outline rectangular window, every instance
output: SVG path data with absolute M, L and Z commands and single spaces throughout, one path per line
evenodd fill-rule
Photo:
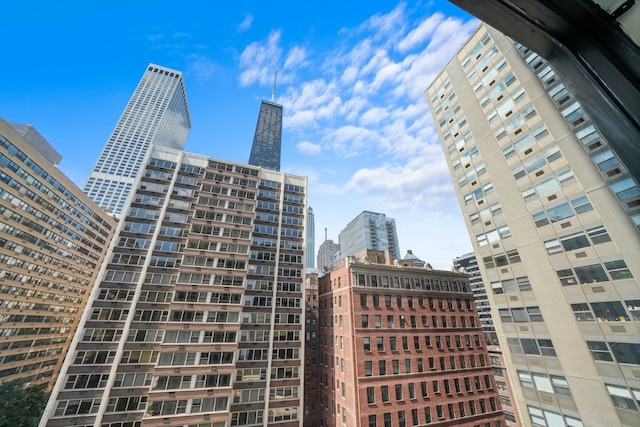
M 374 404 L 375 402 L 375 396 L 374 387 L 367 387 L 367 400 L 368 404 Z

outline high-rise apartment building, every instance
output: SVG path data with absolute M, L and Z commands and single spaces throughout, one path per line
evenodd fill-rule
M 118 226 L 114 240 L 42 420 L 41 426 L 97 425 L 113 427 L 163 426 L 167 425 L 209 427 L 264 425 L 289 427 L 301 425 L 304 326 L 303 295 L 306 206 L 306 178 L 155 146 L 143 167 L 130 204 Z
M 307 210 L 306 243 L 306 269 L 315 269 L 315 222 L 313 210 L 310 206 Z
M 340 245 L 336 243 L 332 240 L 325 239 L 325 241 L 319 246 L 317 258 L 317 267 L 321 274 L 330 271 L 335 267 L 336 261 L 336 257 L 340 249 Z
M 343 259 L 348 256 L 358 254 L 366 250 L 377 251 L 383 251 L 386 257 L 389 252 L 394 259 L 401 259 L 395 222 L 393 218 L 388 218 L 385 214 L 367 211 L 363 211 L 346 226 L 339 234 L 340 253 L 338 258 Z
M 191 122 L 182 73 L 159 65 L 149 64 L 102 151 L 84 187 L 84 192 L 101 207 L 118 214 L 122 211 L 134 185 L 137 176 L 152 144 L 163 147 L 183 149 L 191 126 Z
M 318 399 L 320 387 L 318 380 L 319 380 L 318 345 L 319 341 L 318 332 L 319 328 L 318 321 L 318 271 L 307 271 L 305 281 L 305 344 L 304 389 L 304 404 L 303 427 L 317 427 L 318 423 L 319 405 Z
M 486 25 L 482 24 L 426 91 L 485 284 L 498 335 L 511 378 L 517 379 L 514 390 L 525 425 L 557 426 L 640 425 L 640 335 L 638 324 L 640 317 L 640 264 L 640 188 L 624 163 L 635 163 L 635 158 L 620 158 L 608 140 L 618 138 L 597 120 L 610 114 L 612 122 L 618 120 L 613 109 L 603 102 L 593 114 L 569 90 L 552 65 L 533 52 Z
M 35 147 L 14 130 L 10 124 L 0 119 L 0 241 L 0 382 L 15 380 L 33 384 L 45 383 L 51 388 L 61 367 L 111 239 L 116 227 L 115 221 L 96 205 Z
M 263 100 L 261 105 L 248 164 L 278 171 L 280 170 L 281 151 L 282 129 L 283 106 L 269 101 Z
M 496 379 L 497 388 L 505 417 L 506 422 L 508 427 L 516 427 L 522 425 L 521 423 L 516 401 L 513 394 L 513 387 L 506 371 L 504 357 L 500 348 L 493 320 L 491 314 L 491 308 L 487 293 L 477 261 L 474 253 L 469 253 L 453 259 L 453 268 L 468 274 L 470 287 L 473 294 L 481 326 L 487 343 L 492 369 Z
M 491 308 L 484 282 L 474 253 L 469 253 L 453 259 L 453 267 L 456 269 L 464 268 L 464 272 L 469 275 L 469 281 L 476 305 L 482 329 L 485 334 L 485 338 L 487 342 L 493 345 L 498 345 L 497 337 L 493 320 L 491 314 Z
M 319 397 L 319 426 L 414 426 L 431 424 L 465 426 L 487 425 L 493 427 L 505 425 L 485 343 L 466 274 L 413 267 L 411 262 L 374 263 L 370 260 L 385 258 L 366 251 L 366 256 L 348 256 L 344 265 L 319 278 Z

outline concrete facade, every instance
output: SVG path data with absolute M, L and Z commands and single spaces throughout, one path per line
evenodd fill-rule
M 116 227 L 115 221 L 94 203 L 55 166 L 6 122 L 0 121 L 0 260 L 0 382 L 16 380 L 32 384 L 46 383 L 49 389 L 53 386 L 78 324 Z
M 54 427 L 74 425 L 135 426 L 196 425 L 200 427 L 246 426 L 302 426 L 304 303 L 303 286 L 306 208 L 306 178 L 154 146 L 146 158 L 132 198 L 118 227 L 115 239 L 72 344 L 40 425 Z
M 533 52 L 486 25 L 481 25 L 425 92 L 427 96 L 487 290 L 500 343 L 525 425 L 607 426 L 640 424 L 640 407 L 636 401 L 640 391 L 640 331 L 638 325 L 640 258 L 640 188 L 624 164 L 636 161 L 618 155 L 587 108 L 570 91 L 552 65 Z M 596 117 L 603 118 L 608 110 L 613 118 L 616 112 L 600 103 Z

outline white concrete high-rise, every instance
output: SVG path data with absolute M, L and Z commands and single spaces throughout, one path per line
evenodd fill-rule
M 191 122 L 182 73 L 178 71 L 150 63 L 123 112 L 98 159 L 84 187 L 84 192 L 101 207 L 119 214 L 124 207 L 137 175 L 152 144 L 163 147 L 183 150 L 191 126 Z
M 612 142 L 622 138 L 638 142 L 640 135 L 624 122 L 629 118 L 616 113 L 614 104 L 585 104 L 571 91 L 561 64 L 551 63 L 487 25 L 481 25 L 428 88 L 426 93 L 486 288 L 498 337 L 514 387 L 514 394 L 525 425 L 546 426 L 640 426 L 640 252 L 640 187 L 630 172 L 639 159 L 620 156 Z M 619 123 L 612 133 L 610 123 Z
M 304 301 L 304 263 L 307 196 L 307 178 L 276 171 L 224 161 L 154 145 L 134 186 L 135 190 L 123 216 L 94 287 L 40 425 L 50 427 L 101 425 L 110 427 L 173 426 L 225 427 L 254 425 L 290 427 L 302 425 L 305 320 Z

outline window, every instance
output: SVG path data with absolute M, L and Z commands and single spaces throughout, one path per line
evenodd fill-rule
M 386 361 L 384 360 L 379 360 L 379 375 L 382 375 L 380 376 L 386 375 Z
M 360 303 L 361 307 L 367 307 L 367 295 L 365 294 L 360 294 Z
M 633 276 L 627 267 L 626 263 L 622 260 L 616 260 L 618 261 L 605 262 L 605 267 L 613 280 L 629 279 L 633 278 Z
M 367 328 L 369 327 L 368 316 L 369 315 L 361 315 L 362 328 Z
M 396 401 L 400 401 L 404 400 L 403 397 L 403 392 L 402 385 L 400 384 L 396 384 L 395 387 L 395 393 Z
M 367 387 L 367 400 L 368 404 L 374 404 L 375 402 L 375 396 L 374 387 Z
M 396 337 L 393 336 L 389 338 L 390 340 L 390 350 L 393 351 L 397 351 L 397 346 Z
M 638 402 L 640 402 L 640 389 L 630 389 L 630 390 L 623 386 L 614 385 L 606 384 L 607 389 L 613 402 L 616 407 L 636 411 L 638 411 Z
M 384 342 L 383 337 L 376 337 L 377 349 L 377 351 L 382 352 L 384 351 Z
M 369 422 L 368 426 L 371 427 L 377 427 L 376 415 L 368 415 L 370 416 L 368 418 Z
M 389 393 L 388 386 L 384 385 L 386 386 L 381 386 L 381 396 L 382 402 L 389 402 Z
M 365 352 L 370 352 L 371 350 L 370 337 L 364 337 L 363 340 L 363 347 Z
M 594 302 L 590 304 L 595 314 L 595 317 L 601 321 L 630 321 L 630 319 L 626 312 L 624 307 L 620 301 L 612 301 L 608 302 Z
M 392 427 L 391 417 L 391 413 L 385 413 L 383 414 L 384 422 L 384 427 Z
M 398 375 L 400 373 L 399 366 L 399 361 L 397 360 L 392 360 L 392 365 L 393 373 L 394 375 Z
M 601 265 L 596 264 L 580 267 L 576 267 L 575 272 L 580 283 L 583 284 L 588 284 L 593 282 L 597 282 L 608 281 L 608 278 Z
M 375 328 L 382 328 L 381 315 L 374 315 L 374 322 Z
M 398 423 L 399 427 L 406 427 L 405 411 L 403 410 L 399 411 L 398 412 Z
M 610 352 L 606 343 L 598 341 L 587 341 L 587 344 L 590 351 L 594 360 L 609 361 L 613 361 L 613 358 Z
M 365 376 L 371 376 L 373 375 L 372 368 L 372 362 L 370 361 L 365 361 Z

